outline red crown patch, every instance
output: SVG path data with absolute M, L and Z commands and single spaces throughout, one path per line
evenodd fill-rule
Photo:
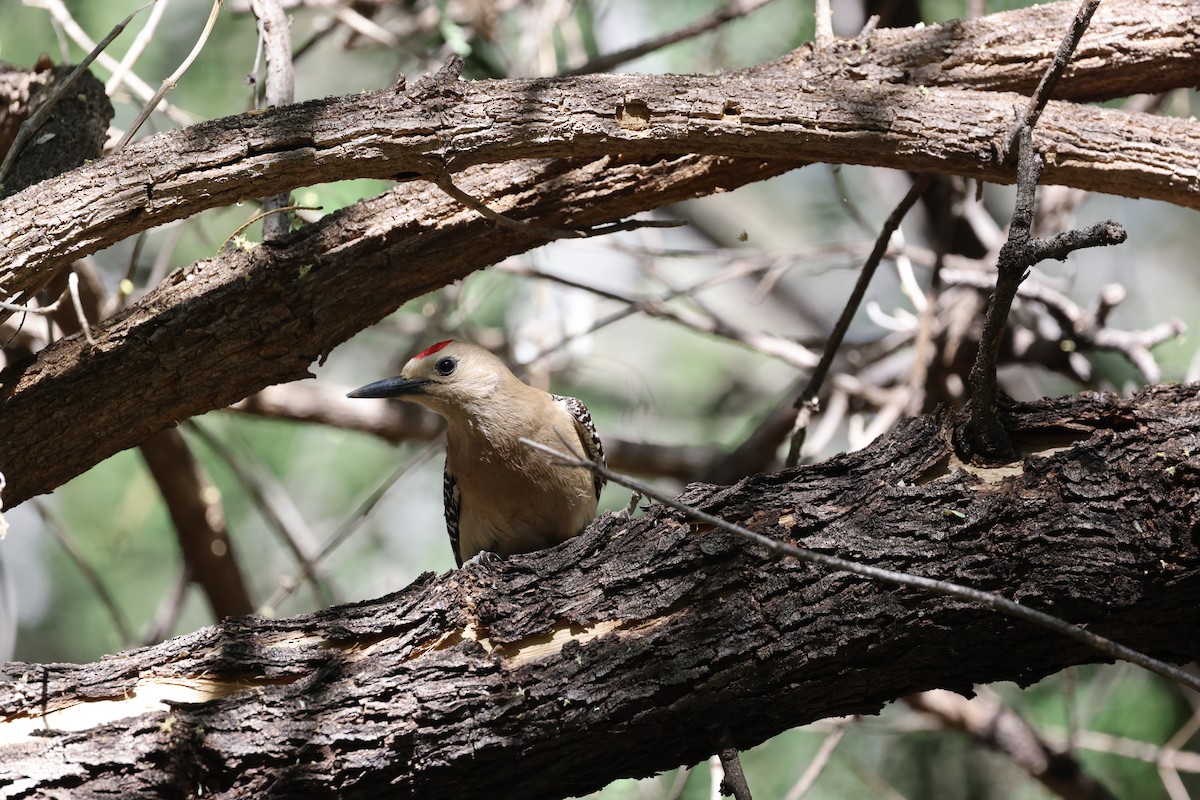
M 446 340 L 432 345 L 413 358 L 420 359 L 438 352 L 452 342 L 454 340 Z

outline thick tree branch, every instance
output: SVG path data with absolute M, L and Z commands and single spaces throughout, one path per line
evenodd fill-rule
M 699 157 L 602 160 L 589 166 L 516 164 L 455 174 L 456 184 L 510 216 L 562 228 L 608 223 L 644 209 L 779 174 L 795 162 L 765 164 L 757 157 L 810 155 L 845 161 L 847 151 L 904 167 L 958 169 L 990 175 L 991 147 L 1007 127 L 1013 104 L 1002 95 L 929 91 L 857 79 L 864 60 L 799 54 L 793 59 L 720 78 L 602 76 L 563 82 L 422 82 L 409 93 L 385 92 L 271 110 L 173 132 L 28 190 L 5 204 L 0 227 L 0 294 L 19 294 L 41 285 L 60 264 L 132 233 L 213 205 L 326 178 L 440 168 L 430 157 L 498 158 L 539 150 L 612 150 L 614 136 L 621 149 L 645 154 L 667 146 L 754 152 L 755 161 Z M 124 316 L 105 325 L 95 349 L 69 339 L 0 374 L 0 417 L 11 434 L 0 441 L 0 465 L 8 477 L 8 504 L 51 489 L 100 460 L 188 416 L 233 402 L 271 384 L 304 377 L 310 362 L 401 303 L 539 242 L 522 231 L 502 230 L 427 187 L 412 184 L 337 215 L 277 246 L 226 255 L 179 274 Z M 1054 172 L 1075 168 L 1081 180 L 1117 192 L 1127 179 L 1155 184 L 1185 205 L 1200 195 L 1172 159 L 1192 162 L 1200 139 L 1188 122 L 1052 104 L 1038 126 Z M 1092 25 L 1129 36 L 1125 53 L 1147 48 L 1157 60 L 1181 58 L 1177 48 L 1158 49 L 1153 36 L 1171 37 L 1178 4 L 1164 1 L 1153 23 L 1126 22 L 1106 29 L 1103 8 Z M 1087 67 L 1070 68 L 1063 93 L 1089 69 L 1106 70 L 1093 58 Z M 1153 169 L 1119 162 L 1130 151 L 1153 162 Z M 1081 114 L 1096 125 L 1081 130 L 1063 120 Z M 957 58 L 986 57 L 987 49 L 951 50 Z M 1145 144 L 1134 151 L 1124 145 L 1132 136 Z M 931 108 L 948 115 L 932 126 Z M 917 46 L 913 66 L 930 53 Z M 992 116 L 972 113 L 982 102 Z
M 0 470 L 7 476 L 5 507 L 52 489 L 101 460 L 191 416 L 235 402 L 269 385 L 308 377 L 310 364 L 364 327 L 388 315 L 404 302 L 531 246 L 528 232 L 499 226 L 426 184 L 403 184 L 384 195 L 343 210 L 273 244 L 226 253 L 178 272 L 132 307 L 95 328 L 95 347 L 74 336 L 43 349 L 34 360 L 0 371 L 0 419 L 10 435 L 0 436 Z M 516 220 L 533 217 L 555 226 L 589 226 L 619 219 L 630 213 L 766 178 L 787 170 L 789 166 L 700 157 L 689 157 L 646 164 L 604 160 L 583 164 L 555 162 L 470 170 L 458 177 L 460 186 Z
M 140 231 L 217 206 L 332 180 L 459 171 L 468 165 L 528 158 L 627 156 L 648 160 L 686 152 L 758 159 L 863 164 L 968 176 L 1009 183 L 1013 176 L 994 156 L 1011 124 L 1012 109 L 1027 102 L 1019 95 L 912 85 L 905 69 L 872 70 L 869 56 L 850 44 L 818 52 L 805 49 L 786 60 L 720 76 L 597 75 L 580 78 L 463 82 L 419 86 L 406 93 L 395 88 L 244 114 L 150 137 L 118 154 L 9 198 L 0 221 L 0 294 L 25 296 L 45 282 L 45 273 Z M 1046 182 L 1200 207 L 1200 186 L 1179 177 L 1190 174 L 1200 135 L 1188 121 L 1059 102 L 1048 104 L 1037 130 L 1039 150 L 1049 153 Z M 1183 59 L 1192 67 L 1184 86 L 1191 84 L 1198 55 L 1152 49 L 1156 59 Z M 981 67 L 991 62 L 987 48 L 952 53 Z M 1145 26 L 1127 29 L 1127 49 L 1135 49 Z M 1139 62 L 1126 68 L 1144 77 L 1151 69 Z M 1045 30 L 1043 46 L 1058 45 Z M 1060 88 L 1066 94 L 1073 76 L 1070 72 Z M 1178 36 L 1192 36 L 1190 21 Z
M 171 517 L 181 555 L 191 577 L 203 590 L 215 619 L 251 613 L 255 608 L 230 539 L 223 508 L 210 479 L 192 453 L 186 441 L 177 430 L 169 429 L 152 436 L 140 445 L 139 451 L 158 487 Z
M 906 82 L 919 86 L 948 86 L 1031 95 L 1043 77 L 1061 39 L 1076 14 L 1078 2 L 1067 0 L 919 28 L 881 28 L 873 32 L 868 43 L 870 55 L 862 60 L 871 66 L 904 74 Z M 1153 93 L 1194 83 L 1197 36 L 1192 0 L 1104 0 L 1093 16 L 1054 96 L 1079 101 L 1111 99 L 1141 93 Z M 889 72 L 876 77 L 887 81 Z
M 640 520 L 604 516 L 584 535 L 557 548 L 434 577 L 428 574 L 397 595 L 287 620 L 245 618 L 90 665 L 9 665 L 13 681 L 0 686 L 0 784 L 31 792 L 116 790 L 131 795 L 179 791 L 300 796 L 474 796 L 547 797 L 586 793 L 620 776 L 639 776 L 702 759 L 724 747 L 748 748 L 784 729 L 828 716 L 874 712 L 888 700 L 933 687 L 968 692 L 973 684 L 1003 679 L 1026 683 L 1097 655 L 1076 643 L 962 602 L 894 588 L 784 560 L 655 506 Z M 1196 385 L 1152 389 L 1127 402 L 1100 394 L 1015 407 L 1012 428 L 1025 460 L 1004 471 L 956 464 L 948 439 L 955 419 L 914 419 L 866 450 L 799 470 L 750 478 L 733 487 L 692 486 L 684 499 L 695 506 L 773 537 L 887 567 L 960 581 L 1041 608 L 1159 657 L 1186 661 L 1200 656 L 1196 594 L 1200 587 L 1200 551 L 1193 536 L 1200 515 L 1200 401 Z

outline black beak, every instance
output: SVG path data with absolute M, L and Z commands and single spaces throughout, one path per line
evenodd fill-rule
M 374 382 L 349 392 L 347 397 L 354 398 L 388 398 L 422 393 L 425 386 L 432 382 L 427 379 L 405 379 L 401 377 L 391 377 Z

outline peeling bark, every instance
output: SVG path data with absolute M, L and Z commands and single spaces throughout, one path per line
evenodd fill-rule
M 1009 679 L 1023 684 L 1099 656 L 1077 644 L 971 604 L 882 585 L 771 557 L 739 539 L 689 523 L 661 506 L 639 519 L 603 516 L 581 537 L 549 550 L 435 576 L 427 574 L 396 595 L 284 620 L 244 618 L 87 665 L 10 665 L 0 698 L 0 797 L 158 796 L 395 797 L 554 797 L 591 791 L 620 776 L 642 776 L 703 759 L 722 746 L 748 747 L 792 726 L 835 715 L 875 712 L 891 699 L 934 687 L 968 692 L 974 683 Z M 761 532 L 865 562 L 947 579 L 1004 594 L 1162 658 L 1183 662 L 1200 657 L 1200 547 L 1200 394 L 1194 385 L 1150 389 L 1128 401 L 1097 394 L 1008 408 L 1021 461 L 999 470 L 958 465 L 948 444 L 956 420 L 946 415 L 912 419 L 866 450 L 810 467 L 747 479 L 732 487 L 690 486 L 686 501 Z

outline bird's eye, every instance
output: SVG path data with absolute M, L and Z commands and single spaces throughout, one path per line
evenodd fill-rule
M 436 362 L 435 367 L 435 371 L 442 376 L 448 376 L 454 372 L 457 366 L 457 360 L 451 357 L 443 357 Z

